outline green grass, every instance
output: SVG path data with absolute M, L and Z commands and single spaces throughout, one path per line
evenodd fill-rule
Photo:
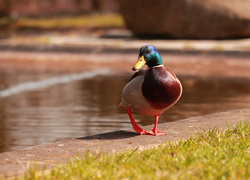
M 122 17 L 118 14 L 95 14 L 91 15 L 73 16 L 58 17 L 50 18 L 35 18 L 23 17 L 17 20 L 13 26 L 17 28 L 31 28 L 50 29 L 71 28 L 86 28 L 111 27 L 124 27 L 124 22 Z
M 11 23 L 13 21 L 8 17 L 0 17 L 0 27 L 4 25 L 7 25 Z
M 214 46 L 212 49 L 215 50 L 220 51 L 224 50 L 223 46 L 219 45 Z
M 231 127 L 227 127 L 222 130 L 213 129 L 197 133 L 196 135 L 185 140 L 165 143 L 158 146 L 143 150 L 138 149 L 133 151 L 128 151 L 115 154 L 101 154 L 95 155 L 88 153 L 82 158 L 77 157 L 69 164 L 58 166 L 51 170 L 40 173 L 34 169 L 29 173 L 19 179 L 95 179 L 153 179 L 193 179 L 250 179 L 250 123 L 240 123 Z

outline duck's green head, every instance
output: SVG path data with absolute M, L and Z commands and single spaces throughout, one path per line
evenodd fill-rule
M 135 71 L 138 70 L 145 64 L 150 68 L 157 66 L 162 64 L 162 60 L 159 54 L 155 48 L 154 46 L 150 45 L 144 45 L 146 46 L 142 46 L 140 49 L 138 60 L 138 61 L 132 69 L 133 70 Z

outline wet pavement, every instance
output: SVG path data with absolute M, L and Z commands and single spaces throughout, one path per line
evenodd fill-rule
M 51 143 L 14 151 L 2 153 L 0 155 L 0 175 L 9 176 L 21 174 L 28 171 L 29 167 L 35 164 L 42 168 L 43 167 L 51 168 L 56 164 L 64 163 L 72 159 L 77 155 L 81 156 L 88 151 L 93 153 L 100 152 L 104 152 L 108 153 L 113 152 L 117 152 L 125 150 L 141 149 L 151 147 L 171 140 L 184 139 L 193 135 L 198 131 L 213 128 L 220 128 L 228 125 L 232 125 L 237 122 L 249 122 L 250 118 L 250 109 L 244 109 L 240 110 L 237 110 L 225 112 L 190 118 L 173 122 L 165 123 L 159 125 L 158 129 L 167 133 L 167 136 L 161 136 L 137 135 L 132 129 L 105 133 L 87 137 L 68 139 Z M 153 127 L 152 125 L 143 127 L 144 129 L 149 130 Z

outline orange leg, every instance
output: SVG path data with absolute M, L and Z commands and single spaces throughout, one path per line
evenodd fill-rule
M 155 124 L 153 129 L 151 130 L 153 131 L 148 132 L 148 134 L 153 135 L 166 135 L 166 133 L 158 131 L 157 132 L 157 128 L 159 117 L 159 115 L 156 115 L 155 118 Z
M 131 113 L 130 107 L 129 109 L 128 106 L 126 109 L 128 114 L 131 121 L 131 123 L 134 129 L 138 134 L 143 135 L 148 134 L 148 132 L 144 130 L 137 124 L 136 123 Z

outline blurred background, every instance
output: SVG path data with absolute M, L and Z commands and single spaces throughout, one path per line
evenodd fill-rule
M 168 0 L 160 0 L 156 2 L 152 0 L 139 1 L 127 0 L 44 0 L 0 0 L 0 25 L 3 37 L 3 30 L 11 31 L 27 29 L 27 28 L 37 30 L 69 30 L 83 28 L 108 28 L 112 27 L 123 28 L 127 27 L 132 30 L 135 35 L 142 38 L 156 38 L 212 39 L 239 38 L 249 37 L 250 33 L 250 27 L 249 0 L 237 0 L 239 1 L 229 0 L 222 1 L 208 0 L 203 1 L 195 0 L 182 0 L 178 1 Z
M 137 60 L 139 48 L 144 45 L 151 44 L 155 46 L 161 55 L 166 66 L 174 72 L 181 81 L 184 89 L 183 94 L 179 102 L 160 117 L 160 123 L 169 122 L 206 114 L 250 107 L 250 60 L 250 0 L 156 0 L 26 0 L 0 0 L 0 152 L 4 152 L 55 141 L 67 138 L 88 136 L 101 133 L 131 128 L 131 124 L 124 108 L 119 107 L 122 89 L 129 80 L 133 73 L 131 69 Z M 139 125 L 150 125 L 154 123 L 152 118 L 133 113 Z
M 104 28 L 124 28 L 124 24 L 121 16 L 118 12 L 118 6 L 116 0 L 65 0 L 62 1 L 58 0 L 20 0 L 22 1 L 14 0 L 0 0 L 0 24 L 1 32 L 0 37 L 5 38 L 18 33 L 35 34 L 43 32 L 66 33 L 73 33 L 80 30 L 86 32 L 90 33 L 90 31 L 96 32 L 100 31 Z

